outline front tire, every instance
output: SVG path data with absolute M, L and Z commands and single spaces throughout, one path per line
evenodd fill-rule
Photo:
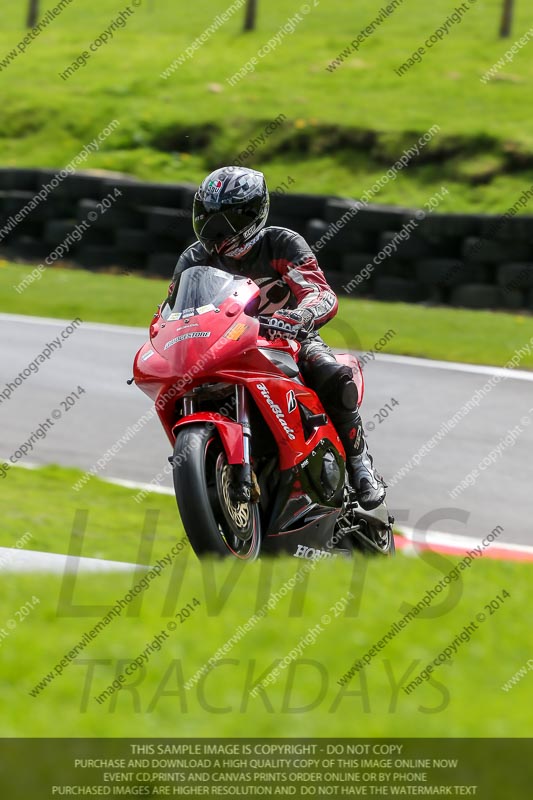
M 178 508 L 186 533 L 197 556 L 213 555 L 238 558 L 242 560 L 253 561 L 258 557 L 261 545 L 261 529 L 258 503 L 234 503 L 230 496 L 231 470 L 219 437 L 213 427 L 203 424 L 191 424 L 179 430 L 175 443 L 173 463 L 173 475 L 175 494 Z

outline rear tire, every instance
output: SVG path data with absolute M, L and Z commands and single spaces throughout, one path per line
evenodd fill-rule
M 185 531 L 197 556 L 213 555 L 237 558 L 253 562 L 259 555 L 261 544 L 261 529 L 258 503 L 236 503 L 231 500 L 229 492 L 231 470 L 219 437 L 214 429 L 204 424 L 196 424 L 185 427 L 178 432 L 174 449 L 173 476 L 176 500 Z
M 395 542 L 392 530 L 392 526 L 388 526 L 384 530 L 382 526 L 362 520 L 359 524 L 360 530 L 354 538 L 354 549 L 366 555 L 372 556 L 391 557 L 395 556 Z
M 383 507 L 378 507 L 386 513 L 385 519 L 373 518 L 368 516 L 372 512 L 359 511 L 357 507 L 344 510 L 342 516 L 337 520 L 336 533 L 344 533 L 344 538 L 338 547 L 348 549 L 360 554 L 384 557 L 391 557 L 395 555 L 395 543 L 393 531 L 393 518 L 389 515 L 384 500 Z M 345 509 L 356 496 L 350 486 L 345 493 Z

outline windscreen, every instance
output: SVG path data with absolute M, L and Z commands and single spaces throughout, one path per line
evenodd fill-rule
M 214 268 L 205 266 L 187 268 L 180 276 L 178 285 L 174 300 L 163 309 L 163 317 L 167 318 L 170 313 L 202 308 L 209 305 L 217 308 L 227 297 L 235 291 L 235 282 L 243 279 Z

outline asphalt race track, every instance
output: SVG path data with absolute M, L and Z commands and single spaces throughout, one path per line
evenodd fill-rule
M 390 509 L 400 524 L 422 531 L 435 531 L 480 538 L 499 525 L 504 529 L 498 542 L 533 544 L 533 457 L 533 372 L 449 364 L 378 354 L 365 365 L 366 391 L 362 411 L 367 433 L 376 464 L 391 486 L 388 493 Z M 1 426 L 0 460 L 6 462 L 55 409 L 54 425 L 18 463 L 43 464 L 54 463 L 88 470 L 152 407 L 149 399 L 133 386 L 128 386 L 133 356 L 147 336 L 143 329 L 84 323 L 51 354 L 50 358 L 20 384 L 7 399 L 1 393 L 70 322 L 0 314 L 0 414 Z M 149 484 L 165 467 L 171 448 L 155 415 L 128 441 L 114 449 L 118 451 L 97 475 Z M 399 472 L 439 430 L 494 374 L 504 376 L 473 408 L 423 455 L 400 477 Z M 480 476 L 454 499 L 449 494 L 476 466 Z M 81 385 L 86 391 L 67 411 L 61 402 Z M 167 474 L 160 485 L 170 487 L 172 482 Z M 378 415 L 388 402 L 393 410 Z

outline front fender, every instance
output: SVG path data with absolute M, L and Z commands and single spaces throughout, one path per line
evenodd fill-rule
M 220 436 L 225 453 L 229 464 L 244 464 L 244 441 L 242 425 L 228 418 L 214 412 L 197 412 L 189 415 L 175 424 L 171 430 L 175 440 L 179 428 L 184 426 L 201 422 L 210 424 L 217 431 Z

